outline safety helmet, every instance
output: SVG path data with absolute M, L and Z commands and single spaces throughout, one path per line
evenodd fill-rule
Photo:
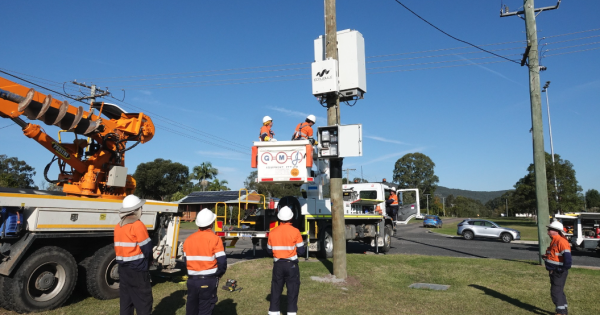
M 269 116 L 264 116 L 263 119 L 263 123 L 265 123 L 269 121 L 272 121 L 272 118 Z
M 393 187 L 390 189 L 395 192 L 397 190 L 395 189 L 397 188 Z
M 195 222 L 198 227 L 206 227 L 213 223 L 214 222 L 216 218 L 216 214 L 215 214 L 210 210 L 205 208 L 200 211 L 196 217 L 196 218 Z
M 292 219 L 293 217 L 293 213 L 291 209 L 289 207 L 285 206 L 279 210 L 278 217 L 278 219 L 281 221 L 288 221 Z
M 130 212 L 136 210 L 142 206 L 146 201 L 137 197 L 138 196 L 132 195 L 127 195 L 123 200 L 122 206 L 119 210 L 120 213 Z
M 547 228 L 555 230 L 559 232 L 564 236 L 563 224 L 560 222 L 556 220 L 554 220 L 551 224 L 547 225 Z
M 316 123 L 316 117 L 313 115 L 308 115 L 306 119 L 312 121 L 314 123 Z

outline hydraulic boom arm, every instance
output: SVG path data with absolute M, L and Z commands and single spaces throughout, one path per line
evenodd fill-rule
M 63 192 L 72 195 L 121 199 L 135 190 L 135 180 L 128 175 L 125 166 L 125 152 L 140 142 L 144 143 L 152 139 L 155 130 L 151 119 L 142 113 L 127 113 L 115 105 L 101 102 L 91 104 L 88 112 L 82 106 L 74 107 L 67 102 L 54 99 L 51 95 L 47 95 L 0 77 L 0 117 L 11 119 L 22 128 L 25 135 L 33 139 L 52 152 L 55 156 L 45 170 L 45 177 L 51 163 L 57 158 L 60 170 L 59 180 L 52 181 L 63 187 Z M 61 130 L 75 133 L 75 140 L 71 143 L 62 143 L 53 139 L 38 125 L 28 123 L 21 119 L 22 115 L 31 120 L 39 120 L 48 125 L 58 126 Z M 126 147 L 127 141 L 136 141 L 132 146 Z M 93 109 L 98 109 L 98 115 L 93 114 Z M 76 135 L 86 136 L 80 139 Z M 72 169 L 66 170 L 67 164 Z M 105 117 L 99 117 L 103 113 Z

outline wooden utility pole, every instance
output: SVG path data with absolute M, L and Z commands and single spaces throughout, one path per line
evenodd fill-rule
M 526 52 L 527 56 L 524 56 L 522 64 L 523 65 L 526 57 L 528 58 L 530 98 L 532 122 L 533 146 L 534 167 L 535 175 L 537 207 L 538 238 L 539 240 L 539 263 L 543 264 L 542 254 L 543 256 L 550 242 L 546 232 L 546 227 L 549 223 L 549 211 L 545 157 L 545 153 L 543 139 L 543 125 L 541 105 L 541 90 L 539 73 L 540 69 L 538 57 L 538 48 L 536 24 L 536 12 L 557 9 L 560 4 L 560 0 L 558 0 L 557 6 L 535 9 L 534 4 L 534 0 L 524 0 L 523 11 L 513 12 L 501 12 L 501 17 L 514 15 L 521 16 L 523 13 L 526 27 L 527 45 Z
M 329 160 L 330 166 L 330 192 L 332 216 L 333 256 L 333 272 L 335 277 L 339 279 L 347 279 L 345 227 L 342 198 L 342 172 L 343 158 L 333 158 Z M 338 60 L 337 41 L 336 8 L 336 0 L 325 0 L 325 32 L 326 58 L 330 58 Z M 340 124 L 340 107 L 339 96 L 335 93 L 330 93 L 327 97 L 327 122 L 329 126 Z

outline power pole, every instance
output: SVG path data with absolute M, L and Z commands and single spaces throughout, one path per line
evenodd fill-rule
M 508 209 L 507 202 L 507 198 L 505 198 L 506 210 L 506 217 L 508 217 Z
M 424 194 L 427 198 L 427 215 L 429 215 L 429 207 L 428 198 L 430 194 Z
M 540 83 L 539 73 L 540 69 L 538 57 L 538 48 L 536 24 L 536 12 L 557 9 L 560 4 L 561 0 L 558 0 L 557 6 L 534 9 L 534 0 L 523 0 L 523 11 L 511 12 L 504 12 L 501 8 L 501 17 L 516 15 L 522 18 L 520 14 L 524 15 L 525 24 L 526 26 L 527 48 L 521 64 L 525 64 L 525 57 L 528 57 L 530 97 L 532 124 L 533 148 L 536 191 L 537 207 L 537 216 L 539 247 L 539 263 L 543 264 L 542 254 L 544 255 L 549 244 L 549 240 L 546 231 L 546 226 L 549 222 L 549 213 L 545 157 L 545 153 L 543 141 L 543 126 L 541 106 Z
M 342 172 L 343 158 L 332 158 L 330 161 L 330 192 L 332 216 L 333 250 L 333 266 L 334 276 L 339 279 L 347 279 L 345 227 L 342 199 Z M 337 41 L 336 4 L 336 0 L 325 0 L 325 34 L 326 58 L 330 58 L 338 60 Z M 331 93 L 327 95 L 327 120 L 328 126 L 336 125 L 340 125 L 339 97 L 337 93 Z
M 553 167 L 554 182 L 555 192 L 555 199 L 557 206 L 557 214 L 560 214 L 559 201 L 557 183 L 555 164 L 554 152 L 553 145 L 553 139 L 552 134 L 551 121 L 549 103 L 548 89 L 549 87 L 550 81 L 547 81 L 544 86 L 542 91 L 546 94 L 547 107 L 547 111 L 549 124 L 550 146 L 551 144 L 551 155 Z
M 342 170 L 345 171 L 346 171 L 346 175 L 347 175 L 346 177 L 348 185 L 350 183 L 349 178 L 349 171 L 354 171 L 357 169 L 351 169 L 347 168 L 347 169 Z

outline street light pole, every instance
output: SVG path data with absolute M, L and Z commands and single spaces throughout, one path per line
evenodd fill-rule
M 507 202 L 507 198 L 505 198 L 506 210 L 506 216 L 508 219 L 508 211 Z
M 555 163 L 553 145 L 553 139 L 552 134 L 551 121 L 549 103 L 548 89 L 549 87 L 550 81 L 547 81 L 544 86 L 542 92 L 545 92 L 546 96 L 547 110 L 549 125 L 550 140 L 551 148 L 551 155 L 553 167 L 554 182 L 555 190 L 555 199 L 558 207 L 559 198 L 558 197 L 557 180 L 556 176 Z M 557 214 L 560 214 L 560 210 L 558 208 L 557 210 Z

